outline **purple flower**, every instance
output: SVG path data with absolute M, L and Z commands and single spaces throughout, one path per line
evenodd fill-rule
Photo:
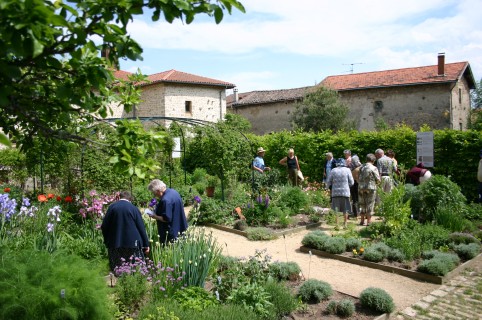
M 152 208 L 156 206 L 157 202 L 157 199 L 156 198 L 152 198 L 149 204 L 149 207 L 153 207 Z
M 29 199 L 24 197 L 22 201 L 22 206 L 28 207 L 30 206 L 30 202 Z
M 194 198 L 195 202 L 199 203 L 197 204 L 201 203 L 201 198 L 199 196 L 195 196 Z
M 52 223 L 48 223 L 47 226 L 47 230 L 48 232 L 52 232 L 54 228 L 54 224 Z
M 257 198 L 257 202 L 260 204 L 263 202 L 262 197 L 260 194 Z
M 270 199 L 268 195 L 266 195 L 265 200 L 265 207 L 267 208 L 269 205 Z

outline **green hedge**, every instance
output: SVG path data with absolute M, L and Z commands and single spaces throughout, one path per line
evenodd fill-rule
M 353 154 L 358 154 L 363 163 L 367 154 L 372 153 L 378 148 L 395 150 L 399 166 L 407 170 L 416 165 L 416 132 L 404 125 L 394 129 L 377 132 L 357 131 L 334 133 L 328 131 L 319 133 L 294 132 L 284 131 L 262 136 L 249 135 L 253 148 L 261 146 L 267 150 L 265 157 L 265 163 L 274 168 L 279 167 L 278 161 L 286 156 L 288 148 L 293 147 L 299 159 L 301 168 L 305 176 L 309 177 L 309 181 L 321 181 L 325 158 L 324 154 L 329 151 L 333 152 L 335 158 L 342 157 L 344 149 L 350 149 Z M 464 131 L 448 130 L 434 130 L 434 143 L 435 167 L 431 169 L 432 173 L 448 176 L 461 187 L 463 193 L 470 202 L 477 198 L 477 185 L 476 176 L 482 137 L 482 132 L 473 130 Z M 252 150 L 254 156 L 255 150 Z

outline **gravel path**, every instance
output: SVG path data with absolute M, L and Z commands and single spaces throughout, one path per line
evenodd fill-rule
M 249 241 L 246 237 L 210 228 L 205 228 L 215 236 L 223 248 L 223 254 L 238 257 L 248 257 L 254 255 L 256 249 L 262 250 L 267 248 L 267 253 L 272 256 L 272 261 L 293 261 L 298 263 L 306 279 L 311 278 L 318 279 L 330 283 L 334 290 L 358 297 L 366 287 L 377 287 L 386 290 L 394 299 L 397 310 L 402 310 L 412 305 L 431 292 L 439 287 L 439 285 L 417 281 L 409 278 L 379 270 L 373 269 L 313 255 L 310 262 L 309 254 L 299 252 L 301 241 L 305 235 L 312 231 L 307 230 L 271 241 Z

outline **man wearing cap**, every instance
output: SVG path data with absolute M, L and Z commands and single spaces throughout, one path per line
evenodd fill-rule
M 480 155 L 479 153 L 480 158 L 478 168 L 478 172 L 477 176 L 479 184 L 478 187 L 478 200 L 479 204 L 482 204 L 482 150 L 480 150 Z
M 268 171 L 272 168 L 265 166 L 264 160 L 265 150 L 261 147 L 257 149 L 257 155 L 253 161 L 252 168 L 252 170 L 254 170 L 262 174 L 265 172 L 263 171 Z

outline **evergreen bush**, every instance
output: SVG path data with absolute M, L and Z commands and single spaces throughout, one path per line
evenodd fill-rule
M 377 250 L 372 246 L 365 249 L 363 256 L 363 259 L 368 261 L 375 262 L 379 262 L 383 261 L 384 257 L 383 253 Z
M 306 234 L 302 240 L 302 244 L 307 247 L 316 249 L 321 250 L 323 250 L 325 242 L 330 238 L 330 236 L 322 231 L 320 230 L 316 230 Z
M 355 311 L 355 307 L 354 303 L 350 300 L 346 299 L 344 299 L 340 301 L 337 306 L 337 310 L 336 314 L 341 317 L 348 317 L 352 316 Z
M 387 258 L 390 262 L 391 261 L 401 262 L 405 260 L 405 257 L 403 253 L 398 249 L 390 248 L 392 249 L 388 251 Z
M 279 280 L 294 280 L 298 279 L 300 274 L 301 270 L 299 266 L 296 262 L 274 262 L 269 265 L 269 273 L 275 278 Z
M 328 299 L 333 293 L 333 291 L 330 284 L 326 282 L 314 279 L 309 279 L 303 283 L 299 289 L 298 293 L 301 298 L 303 302 L 319 303 L 320 301 Z
M 346 242 L 344 238 L 340 237 L 331 237 L 326 240 L 324 244 L 324 251 L 334 254 L 340 254 L 346 251 Z
M 250 240 L 255 241 L 272 240 L 277 238 L 277 236 L 274 232 L 274 231 L 268 228 L 262 227 L 257 227 L 255 228 L 248 228 L 247 231 L 247 238 Z
M 360 240 L 356 238 L 350 238 L 346 239 L 346 251 L 350 252 L 353 250 L 355 250 L 359 251 L 359 250 L 362 246 L 362 244 Z
M 272 281 L 268 281 L 264 286 L 265 291 L 269 294 L 272 305 L 268 318 L 273 320 L 280 319 L 289 314 L 298 307 L 298 302 L 296 297 L 292 295 L 290 290 L 284 283 L 280 282 Z
M 477 256 L 480 252 L 481 247 L 479 244 L 475 243 L 470 243 L 468 244 L 461 244 L 455 245 L 454 244 L 453 249 L 462 260 L 468 260 L 472 259 Z
M 395 306 L 392 297 L 385 291 L 383 289 L 370 287 L 362 291 L 360 295 L 360 301 L 363 306 L 368 308 L 377 312 L 386 313 L 391 313 L 395 308 Z
M 471 234 L 467 233 L 455 232 L 449 235 L 449 241 L 454 243 L 457 244 L 464 244 L 475 243 L 480 244 L 480 240 L 475 237 Z
M 460 261 L 459 257 L 455 254 L 439 252 L 439 251 L 432 250 L 432 251 L 423 252 L 422 257 L 427 260 L 424 260 L 420 263 L 417 268 L 418 271 L 434 275 L 441 276 L 445 275 L 456 267 Z

